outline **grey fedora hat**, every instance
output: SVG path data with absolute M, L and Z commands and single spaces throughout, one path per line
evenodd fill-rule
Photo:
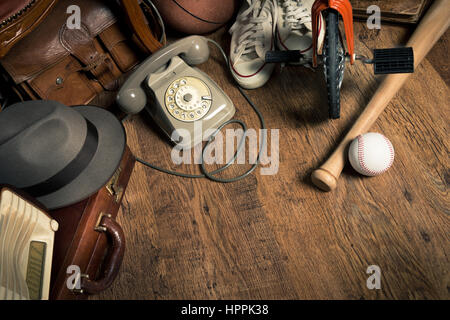
M 34 197 L 49 209 L 55 209 L 74 204 L 92 195 L 105 185 L 117 169 L 123 156 L 126 144 L 126 136 L 122 123 L 109 112 L 101 108 L 89 106 L 69 107 L 54 101 L 29 101 L 15 104 L 0 112 L 0 184 L 12 185 L 23 190 Z

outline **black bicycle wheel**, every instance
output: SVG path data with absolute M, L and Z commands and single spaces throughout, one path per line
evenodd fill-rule
M 328 9 L 325 13 L 326 28 L 323 51 L 324 69 L 327 86 L 328 96 L 329 114 L 329 118 L 336 119 L 340 117 L 340 90 L 343 78 L 345 58 L 345 53 L 339 35 L 339 14 L 336 10 Z

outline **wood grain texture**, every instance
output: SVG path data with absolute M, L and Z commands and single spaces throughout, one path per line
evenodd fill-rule
M 433 52 L 440 52 L 440 43 L 423 62 L 371 129 L 386 135 L 394 145 L 396 157 L 392 168 L 381 176 L 371 178 L 359 176 L 347 165 L 342 175 L 339 188 L 332 193 L 319 192 L 310 182 L 310 174 L 331 152 L 367 104 L 380 82 L 372 73 L 371 67 L 360 64 L 347 68 L 342 90 L 342 114 L 340 120 L 332 121 L 327 120 L 327 104 L 322 70 L 312 71 L 306 68 L 290 66 L 275 72 L 269 82 L 262 88 L 247 92 L 265 116 L 268 127 L 280 129 L 280 166 L 277 175 L 261 175 L 259 169 L 246 180 L 224 185 L 205 180 L 192 180 L 169 176 L 136 164 L 118 219 L 127 236 L 127 247 L 121 273 L 111 288 L 93 299 L 412 299 L 449 299 L 449 209 L 448 186 L 450 179 L 448 156 L 449 90 L 444 78 L 449 74 L 438 67 L 440 63 Z M 129 146 L 136 155 L 156 164 L 186 172 L 199 172 L 198 165 L 172 165 L 170 158 L 170 147 L 149 118 L 142 114 L 125 121 Z M 217 50 L 212 49 L 212 58 L 199 67 L 213 78 L 233 100 L 237 109 L 235 118 L 242 119 L 252 128 L 259 128 L 258 119 L 234 86 Z M 357 53 L 371 56 L 370 48 L 389 47 L 405 43 L 412 32 L 405 27 L 385 26 L 379 31 L 366 29 L 365 24 L 356 23 L 355 28 Z M 374 264 L 381 267 L 381 290 L 368 290 L 366 268 Z M 229 36 L 223 27 L 210 36 L 223 44 L 228 52 Z M 234 168 L 227 175 L 241 171 L 245 168 Z

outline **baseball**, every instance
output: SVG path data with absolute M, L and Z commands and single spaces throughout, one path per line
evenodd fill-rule
M 394 149 L 390 141 L 382 134 L 372 132 L 360 135 L 351 142 L 348 155 L 349 156 L 349 160 L 353 168 L 362 175 L 371 176 L 375 176 L 384 172 L 390 168 L 394 160 Z

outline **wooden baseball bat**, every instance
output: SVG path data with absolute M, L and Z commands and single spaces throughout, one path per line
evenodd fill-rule
M 316 186 L 325 191 L 330 191 L 336 188 L 338 179 L 344 167 L 347 156 L 347 147 L 352 140 L 361 134 L 367 132 L 392 99 L 400 89 L 408 78 L 410 74 L 391 74 L 386 76 L 365 109 L 361 114 L 345 137 L 333 153 L 320 168 L 316 169 L 312 174 L 312 181 Z M 414 52 L 414 67 L 416 68 L 434 45 L 447 29 L 450 23 L 450 0 L 435 0 L 407 43 L 406 47 L 412 47 Z

